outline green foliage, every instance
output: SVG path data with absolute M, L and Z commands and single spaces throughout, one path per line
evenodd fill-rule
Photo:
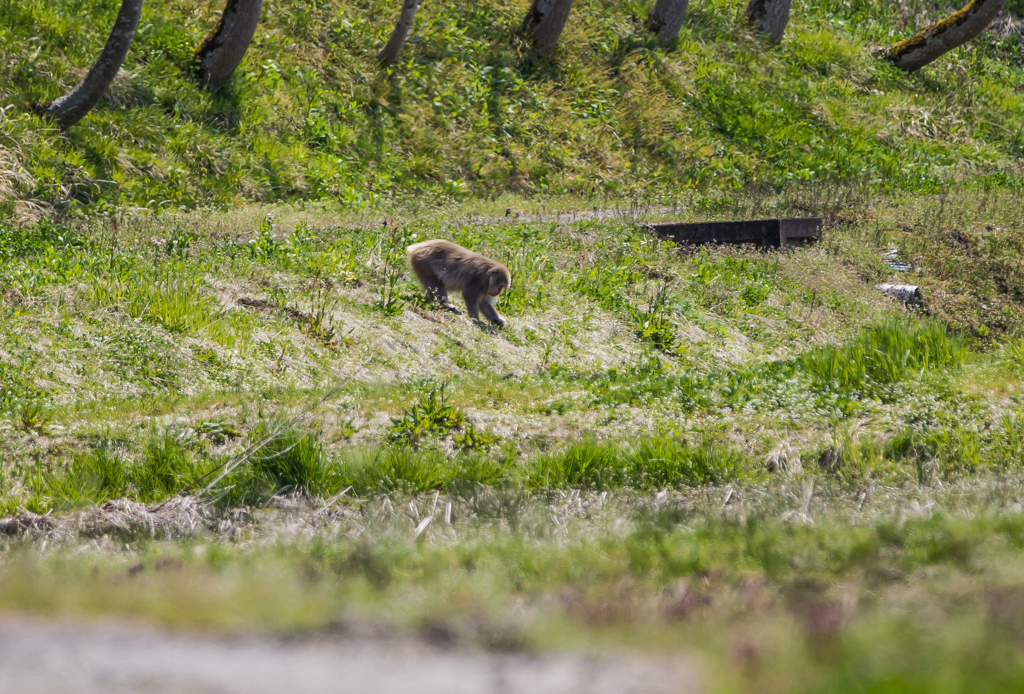
M 198 455 L 195 446 L 179 433 L 169 430 L 159 434 L 152 432 L 143 442 L 136 460 L 127 457 L 126 452 L 104 443 L 87 452 L 74 455 L 63 469 L 51 469 L 35 466 L 24 470 L 24 483 L 33 494 L 27 506 L 43 512 L 103 503 L 111 499 L 126 497 L 146 503 L 158 502 L 189 489 L 191 484 L 217 462 Z
M 240 467 L 225 477 L 221 484 L 225 503 L 232 506 L 262 504 L 275 495 L 299 493 L 311 496 L 332 494 L 338 485 L 337 476 L 318 436 L 313 433 L 294 428 L 285 428 L 279 420 L 269 420 L 254 428 L 250 434 L 250 440 L 254 443 L 266 438 L 273 432 L 279 432 L 257 451 Z
M 392 418 L 389 439 L 394 442 L 403 442 L 414 446 L 427 439 L 447 436 L 452 430 L 461 428 L 465 421 L 465 413 L 460 409 L 448 404 L 445 395 L 445 384 L 430 390 L 424 398 L 405 411 L 400 418 Z
M 33 432 L 39 434 L 45 433 L 46 425 L 52 420 L 52 413 L 41 403 L 37 401 L 24 403 L 18 411 L 18 416 L 20 427 L 24 432 Z
M 919 481 L 927 483 L 939 478 L 948 480 L 988 471 L 1012 472 L 1021 469 L 1024 464 L 1024 422 L 1018 412 L 1005 415 L 988 427 L 981 427 L 972 422 L 954 421 L 941 421 L 899 431 L 886 446 L 886 454 L 899 461 L 914 465 Z
M 682 348 L 677 333 L 677 327 L 669 312 L 667 300 L 667 288 L 662 288 L 644 311 L 639 310 L 634 307 L 629 307 L 630 315 L 636 327 L 635 331 L 637 336 L 641 341 L 649 343 L 656 349 L 667 354 L 674 355 L 680 353 Z
M 816 387 L 823 388 L 833 386 L 843 389 L 864 389 L 871 384 L 886 385 L 898 383 L 908 375 L 928 369 L 959 365 L 966 355 L 963 342 L 938 321 L 916 321 L 900 318 L 894 318 L 875 326 L 864 329 L 861 335 L 842 347 L 827 346 L 808 353 L 803 359 L 803 366 L 812 377 Z
M 565 487 L 604 490 L 626 487 L 635 489 L 656 490 L 706 484 L 720 484 L 740 478 L 748 467 L 745 456 L 734 450 L 710 444 L 695 447 L 679 440 L 664 437 L 641 439 L 632 447 L 584 440 L 570 445 L 565 451 L 541 456 L 525 469 L 527 487 L 535 490 Z
M 358 449 L 346 452 L 338 464 L 339 485 L 351 486 L 357 494 L 372 495 L 393 493 L 414 494 L 437 490 L 455 494 L 467 494 L 484 486 L 503 485 L 508 479 L 512 460 L 504 455 L 495 457 L 469 451 L 450 457 L 435 449 L 423 448 L 416 449 L 405 446 L 393 446 L 379 449 Z
M 478 429 L 473 423 L 469 422 L 464 424 L 461 432 L 452 435 L 452 442 L 457 450 L 477 450 L 484 451 L 492 448 L 500 442 L 500 437 L 492 433 Z
M 800 2 L 782 47 L 769 53 L 750 40 L 734 6 L 715 0 L 694 11 L 675 46 L 666 50 L 640 29 L 646 9 L 632 4 L 589 3 L 582 10 L 551 61 L 536 62 L 516 35 L 524 8 L 511 2 L 422 7 L 400 63 L 383 76 L 373 58 L 391 28 L 394 6 L 380 0 L 356 7 L 335 0 L 283 7 L 265 14 L 243 64 L 220 92 L 210 95 L 193 79 L 192 53 L 217 19 L 212 6 L 185 9 L 172 0 L 150 2 L 121 76 L 98 107 L 67 135 L 55 133 L 28 106 L 56 98 L 74 83 L 102 45 L 117 10 L 113 5 L 82 10 L 70 0 L 47 4 L 15 0 L 5 5 L 0 37 L 0 76 L 5 84 L 0 139 L 19 144 L 0 150 L 0 199 L 31 199 L 61 207 L 130 205 L 158 210 L 254 201 L 327 200 L 358 209 L 412 192 L 450 199 L 487 198 L 503 192 L 550 193 L 593 190 L 595 196 L 670 194 L 687 187 L 735 189 L 746 185 L 786 186 L 794 182 L 849 180 L 934 191 L 960 163 L 977 162 L 1012 172 L 1019 153 L 1021 70 L 1013 37 L 984 36 L 944 58 L 925 76 L 901 75 L 878 62 L 869 49 L 919 27 L 917 19 L 939 11 L 924 2 Z

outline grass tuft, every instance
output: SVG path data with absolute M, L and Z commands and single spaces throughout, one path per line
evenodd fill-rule
M 966 352 L 963 342 L 938 321 L 919 321 L 903 318 L 891 318 L 882 323 L 864 329 L 860 335 L 842 347 L 828 346 L 813 351 L 803 357 L 803 365 L 819 388 L 836 387 L 843 389 L 865 389 L 873 385 L 889 385 L 897 383 L 911 375 L 928 369 L 958 366 L 963 362 Z

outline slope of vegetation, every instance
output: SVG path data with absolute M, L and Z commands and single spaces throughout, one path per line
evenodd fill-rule
M 6 418 L 8 464 L 0 504 L 45 513 L 126 497 L 148 503 L 203 490 L 228 506 L 261 505 L 277 494 L 297 492 L 325 499 L 350 488 L 355 494 L 443 492 L 458 495 L 482 486 L 511 489 L 662 490 L 758 478 L 774 449 L 855 480 L 934 482 L 1020 466 L 1021 276 L 1008 271 L 989 277 L 987 256 L 996 245 L 1005 268 L 1019 267 L 1020 200 L 973 193 L 912 205 L 850 205 L 869 220 L 829 225 L 823 245 L 776 254 L 744 249 L 677 249 L 631 220 L 541 221 L 481 215 L 470 221 L 449 216 L 342 225 L 305 211 L 121 218 L 121 223 L 41 224 L 2 230 L 0 275 L 7 281 L 0 334 L 0 411 Z M 507 262 L 515 280 L 499 307 L 512 323 L 502 331 L 432 310 L 405 265 L 404 248 L 415 238 L 446 236 Z M 881 295 L 872 285 L 905 277 L 881 259 L 894 242 L 911 262 L 910 274 L 923 288 L 926 306 L 906 309 Z M 945 226 L 983 207 L 992 232 L 981 229 L 957 251 L 946 248 Z M 327 400 L 296 427 L 282 426 L 325 395 Z M 891 219 L 917 227 L 926 219 L 931 231 L 906 235 Z M 756 205 L 787 213 L 786 202 L 772 199 Z M 973 310 L 965 312 L 954 282 L 965 288 Z
M 192 49 L 209 29 L 219 3 L 149 2 L 127 68 L 102 106 L 65 134 L 43 123 L 30 109 L 73 84 L 104 38 L 117 3 L 0 1 L 0 609 L 67 616 L 126 615 L 198 630 L 359 634 L 363 622 L 416 632 L 451 646 L 514 650 L 623 648 L 696 657 L 709 692 L 1008 691 L 1024 680 L 1021 501 L 1024 497 L 1024 201 L 1018 193 L 1023 72 L 1011 23 L 908 77 L 871 54 L 947 9 L 922 2 L 797 2 L 785 43 L 772 49 L 740 24 L 741 2 L 697 1 L 677 45 L 662 49 L 643 33 L 644 4 L 577 1 L 567 33 L 549 61 L 532 57 L 517 32 L 526 3 L 424 4 L 398 66 L 383 75 L 374 63 L 398 4 L 271 3 L 242 69 L 214 96 L 199 90 L 189 72 Z M 510 324 L 501 330 L 432 308 L 405 266 L 404 247 L 429 237 L 446 237 L 507 263 L 514 283 L 497 305 Z M 649 233 L 647 221 L 810 215 L 825 217 L 822 243 L 780 252 L 724 247 L 680 248 Z M 922 305 L 902 306 L 875 289 L 883 281 L 920 285 Z
M 352 4 L 329 1 L 268 5 L 248 57 L 223 90 L 210 96 L 192 78 L 192 51 L 212 26 L 220 2 L 148 1 L 128 62 L 104 103 L 78 126 L 63 135 L 32 113 L 31 106 L 57 97 L 80 77 L 104 41 L 118 2 L 5 0 L 0 9 L 0 180 L 6 214 L 31 215 L 51 207 L 124 205 L 155 210 L 256 201 L 327 200 L 353 208 L 410 195 L 492 197 L 506 193 L 548 194 L 578 190 L 618 196 L 673 197 L 683 188 L 781 187 L 796 181 L 843 181 L 934 192 L 955 176 L 1014 182 L 1021 151 L 1021 70 L 1017 32 L 992 31 L 917 74 L 907 75 L 871 54 L 872 45 L 890 43 L 948 9 L 921 2 L 797 2 L 785 43 L 773 49 L 743 26 L 738 0 L 696 1 L 677 44 L 664 49 L 643 30 L 646 3 L 589 1 L 578 4 L 552 59 L 534 58 L 517 32 L 526 3 L 477 2 L 425 5 L 398 66 L 383 75 L 373 58 L 387 36 L 399 4 L 382 0 Z

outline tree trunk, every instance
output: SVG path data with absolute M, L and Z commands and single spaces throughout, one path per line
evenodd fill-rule
M 911 72 L 935 60 L 948 52 L 974 38 L 994 19 L 1005 4 L 1005 0 L 970 0 L 967 5 L 955 13 L 929 26 L 914 36 L 888 48 L 883 55 L 904 71 Z
M 378 53 L 377 58 L 381 66 L 385 68 L 389 67 L 395 63 L 402 48 L 412 28 L 416 12 L 419 4 L 419 0 L 405 0 L 402 9 L 400 16 L 390 37 L 383 49 Z
M 791 0 L 749 0 L 745 13 L 746 20 L 755 26 L 775 43 L 781 42 L 789 19 Z
M 196 50 L 195 54 L 198 76 L 202 84 L 212 91 L 218 89 L 233 73 L 244 57 L 255 33 L 261 13 L 262 0 L 227 0 L 221 19 Z
M 554 48 L 564 28 L 572 6 L 573 0 L 533 0 L 532 5 L 524 20 L 523 30 L 532 36 L 535 49 L 542 55 L 548 55 Z
M 144 0 L 122 0 L 122 4 L 109 37 L 100 55 L 85 77 L 72 91 L 48 105 L 43 112 L 45 116 L 57 122 L 62 129 L 66 129 L 77 123 L 100 101 L 115 78 L 123 63 L 131 44 L 141 15 Z
M 686 14 L 689 0 L 658 0 L 647 16 L 647 28 L 656 35 L 660 43 L 667 45 L 677 38 Z

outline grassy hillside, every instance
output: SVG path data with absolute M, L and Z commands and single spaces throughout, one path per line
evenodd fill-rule
M 313 636 L 410 633 L 461 651 L 620 650 L 695 662 L 706 692 L 1014 692 L 1024 680 L 1024 521 L 1024 200 L 1019 193 L 1022 70 L 1013 26 L 1004 26 L 915 75 L 902 75 L 869 53 L 926 21 L 925 2 L 797 2 L 786 43 L 771 49 L 737 23 L 740 2 L 697 1 L 678 45 L 662 50 L 640 33 L 644 6 L 578 1 L 567 36 L 551 61 L 536 61 L 515 33 L 525 6 L 504 3 L 425 4 L 401 66 L 382 76 L 373 63 L 397 5 L 271 4 L 247 62 L 223 92 L 207 96 L 186 75 L 191 48 L 210 27 L 215 6 L 150 1 L 127 69 L 101 107 L 64 135 L 41 123 L 26 106 L 52 98 L 75 81 L 102 41 L 116 4 L 0 2 L 0 610 L 67 617 L 135 617 L 181 629 Z M 426 237 L 446 237 L 507 263 L 514 282 L 497 306 L 510 323 L 502 330 L 432 308 L 405 266 L 404 247 Z M 825 218 L 822 243 L 781 252 L 729 247 L 681 248 L 651 235 L 644 222 L 812 214 Z M 922 305 L 900 306 L 875 289 L 883 281 L 920 285 Z
M 630 220 L 543 221 L 445 215 L 347 224 L 288 208 L 264 215 L 249 211 L 206 219 L 203 215 L 124 218 L 118 230 L 107 224 L 6 229 L 0 238 L 6 279 L 0 347 L 0 410 L 7 416 L 7 452 L 17 463 L 0 498 L 11 513 L 21 506 L 44 512 L 125 496 L 151 501 L 196 488 L 192 480 L 225 463 L 224 450 L 200 445 L 205 436 L 229 444 L 220 429 L 260 441 L 280 417 L 330 392 L 328 411 L 308 460 L 281 485 L 328 497 L 350 486 L 358 493 L 449 490 L 480 482 L 500 485 L 657 489 L 756 477 L 766 456 L 780 445 L 816 465 L 827 448 L 844 456 L 844 475 L 900 480 L 944 478 L 1020 465 L 1017 379 L 1021 363 L 1019 274 L 996 276 L 1011 288 L 985 285 L 987 260 L 978 248 L 999 243 L 1007 268 L 1020 261 L 1020 200 L 967 196 L 928 204 L 873 207 L 871 221 L 829 226 L 823 245 L 779 255 L 731 248 L 680 252 Z M 414 238 L 446 236 L 507 262 L 515 282 L 499 306 L 512 323 L 500 331 L 432 310 L 405 266 L 404 249 Z M 874 283 L 906 280 L 879 257 L 894 241 L 916 268 L 908 274 L 923 287 L 927 305 L 909 311 L 880 295 Z M 983 204 L 991 228 L 955 255 L 945 249 L 944 221 L 970 214 Z M 241 480 L 223 482 L 240 503 L 253 503 L 278 489 L 277 472 L 256 467 L 247 493 Z M 149 455 L 169 456 L 184 468 L 158 479 L 147 477 Z M 940 228 L 915 236 L 888 229 L 895 217 L 916 230 L 926 223 Z M 961 314 L 962 286 L 978 309 Z M 921 469 L 923 450 L 936 468 Z M 176 430 L 193 444 L 166 437 Z
M 0 196 L 8 198 L 4 213 L 23 216 L 75 204 L 122 205 L 157 210 L 250 201 L 327 200 L 354 208 L 411 195 L 492 197 L 506 193 L 556 193 L 574 190 L 645 198 L 674 197 L 684 188 L 780 187 L 803 181 L 844 181 L 888 188 L 935 191 L 956 176 L 1006 183 L 1017 179 L 1023 121 L 1018 34 L 991 32 L 912 76 L 872 57 L 871 48 L 904 36 L 944 9 L 925 3 L 868 2 L 796 2 L 785 44 L 773 49 L 743 27 L 739 0 L 706 0 L 695 3 L 677 45 L 663 50 L 641 28 L 646 3 L 584 0 L 576 6 L 562 44 L 550 61 L 534 59 L 517 33 L 525 3 L 492 1 L 424 5 L 400 65 L 384 76 L 373 62 L 399 7 L 393 2 L 305 2 L 269 6 L 245 62 L 222 93 L 204 94 L 189 76 L 191 51 L 214 23 L 218 2 L 149 1 L 125 69 L 101 107 L 67 134 L 58 133 L 30 112 L 29 105 L 53 99 L 77 81 L 103 44 L 118 2 L 4 0 L 0 12 Z
M 599 219 L 579 211 L 542 220 L 462 210 L 380 219 L 290 208 L 150 217 L 124 214 L 116 232 L 108 221 L 4 229 L 0 244 L 6 281 L 0 314 L 0 608 L 59 617 L 139 617 L 181 629 L 289 634 L 405 633 L 460 649 L 632 651 L 693 658 L 708 692 L 1006 691 L 1024 676 L 1019 638 L 1024 450 L 1024 347 L 1012 331 L 1021 304 L 984 268 L 1019 263 L 1021 202 L 1018 197 L 971 191 L 932 199 L 846 203 L 828 226 L 824 244 L 780 254 L 744 249 L 680 249 L 651 237 L 627 214 Z M 508 262 L 515 284 L 499 306 L 510 325 L 501 331 L 429 308 L 403 266 L 403 246 L 422 235 L 449 237 Z M 881 262 L 891 243 L 913 266 L 930 314 L 891 303 L 872 284 L 908 278 Z M 766 199 L 722 214 L 792 211 L 822 201 Z M 959 309 L 979 303 L 975 329 L 955 320 Z M 695 215 L 682 209 L 657 211 L 659 217 Z M 1010 326 L 992 343 L 997 318 Z

